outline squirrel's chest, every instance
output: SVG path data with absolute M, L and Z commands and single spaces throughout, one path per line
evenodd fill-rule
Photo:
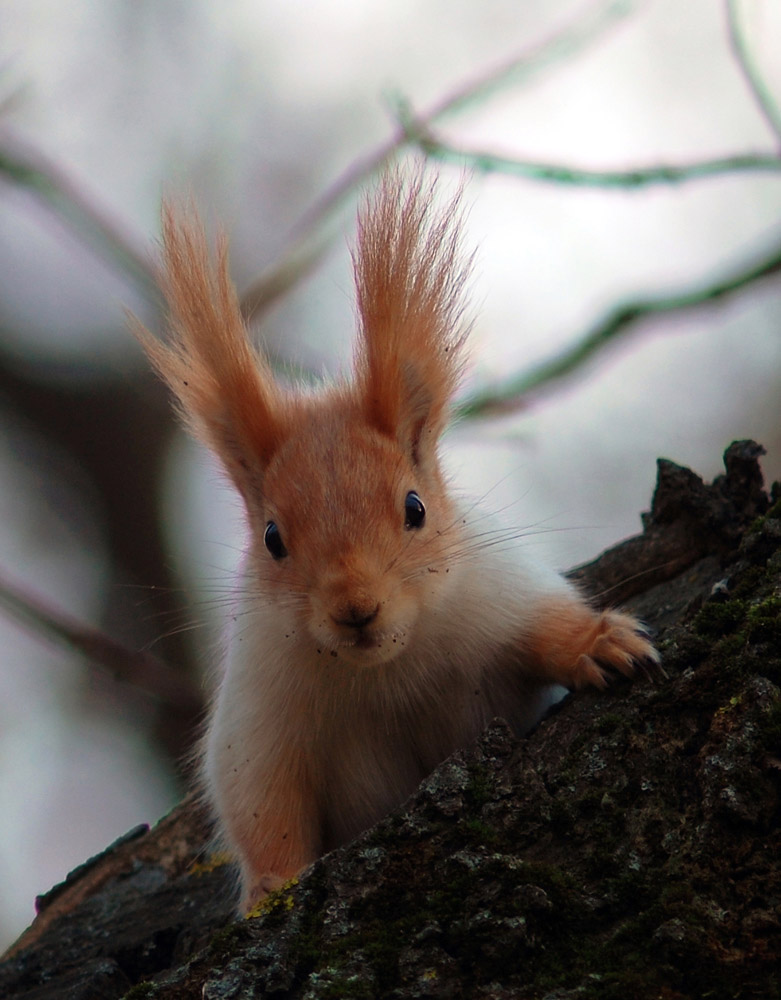
M 469 744 L 482 730 L 492 715 L 488 702 L 474 685 L 455 684 L 450 691 L 390 709 L 386 704 L 383 711 L 365 706 L 348 725 L 335 726 L 330 737 L 330 746 L 321 747 L 323 765 L 322 780 L 326 849 L 350 839 L 394 809 L 412 793 L 423 778 L 456 749 Z

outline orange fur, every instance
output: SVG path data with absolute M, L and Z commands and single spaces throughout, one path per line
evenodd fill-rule
M 250 345 L 234 287 L 229 277 L 227 244 L 224 236 L 219 239 L 216 266 L 212 263 L 203 226 L 192 211 L 178 215 L 170 204 L 163 207 L 163 265 L 161 285 L 168 307 L 170 342 L 165 346 L 131 316 L 132 329 L 160 375 L 170 387 L 192 432 L 216 453 L 244 497 L 253 488 L 249 468 L 258 462 L 264 466 L 286 435 L 287 406 L 272 377 L 270 366 Z
M 424 187 L 423 174 L 418 174 L 407 188 L 386 178 L 383 196 L 368 204 L 359 220 L 357 249 L 354 258 L 358 310 L 361 322 L 356 368 L 359 390 L 363 394 L 367 421 L 389 436 L 402 435 L 403 442 L 416 448 L 421 426 L 427 422 L 432 442 L 444 430 L 446 407 L 458 383 L 461 369 L 461 351 L 468 329 L 464 322 L 463 289 L 471 262 L 463 262 L 459 250 L 459 195 L 439 217 L 432 220 L 434 186 Z
M 364 830 L 404 799 L 435 764 L 475 737 L 492 717 L 502 714 L 521 732 L 538 720 L 552 684 L 605 686 L 608 668 L 630 675 L 638 664 L 659 659 L 634 619 L 618 612 L 595 613 L 560 576 L 531 562 L 519 539 L 501 531 L 474 505 L 461 505 L 449 495 L 436 449 L 460 373 L 465 332 L 463 288 L 470 265 L 460 256 L 458 199 L 438 210 L 434 185 L 390 171 L 361 215 L 354 261 L 360 326 L 352 385 L 327 386 L 316 396 L 287 395 L 275 384 L 268 364 L 251 349 L 228 276 L 224 239 L 212 265 L 200 223 L 167 207 L 164 216 L 164 287 L 172 336 L 163 346 L 136 322 L 134 328 L 152 362 L 172 389 L 191 429 L 218 455 L 244 499 L 250 539 L 237 585 L 223 676 L 213 705 L 203 755 L 203 780 L 226 840 L 239 861 L 245 908 L 321 854 Z
M 639 630 L 635 619 L 621 612 L 607 611 L 597 615 L 574 595 L 550 600 L 542 612 L 529 643 L 529 652 L 537 664 L 537 675 L 551 682 L 578 689 L 591 685 L 601 688 L 608 687 L 609 677 L 604 668 L 612 669 L 626 676 L 633 676 L 636 662 L 641 662 L 649 656 L 649 643 Z

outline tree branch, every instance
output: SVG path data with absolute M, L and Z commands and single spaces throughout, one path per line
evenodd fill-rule
M 79 653 L 120 680 L 132 685 L 184 714 L 197 714 L 202 707 L 203 701 L 199 690 L 184 674 L 173 669 L 156 657 L 146 652 L 128 648 L 100 631 L 48 606 L 40 599 L 0 576 L 0 608 L 36 638 L 46 638 Z
M 319 260 L 331 240 L 322 231 L 353 192 L 411 140 L 406 130 L 398 122 L 392 136 L 369 154 L 354 161 L 310 207 L 293 227 L 288 247 L 273 266 L 243 294 L 241 304 L 244 315 L 255 318 L 277 298 L 276 287 L 283 287 L 286 292 Z M 433 104 L 420 115 L 419 122 L 426 127 L 446 117 L 463 111 L 508 85 L 528 82 L 564 59 L 572 57 L 603 36 L 607 30 L 632 13 L 642 4 L 637 0 L 611 0 L 588 5 L 579 17 L 541 42 L 456 88 Z M 299 271 L 295 264 L 305 262 Z
M 747 85 L 761 113 L 775 136 L 777 142 L 781 145 L 781 111 L 752 58 L 741 27 L 736 0 L 726 0 L 726 14 L 729 40 L 731 49 Z
M 671 185 L 715 176 L 748 172 L 781 172 L 781 157 L 773 155 L 743 154 L 685 164 L 663 164 L 639 167 L 628 170 L 594 170 L 549 163 L 517 159 L 483 151 L 472 151 L 448 145 L 409 117 L 404 123 L 405 130 L 411 142 L 415 143 L 426 156 L 441 162 L 449 163 L 481 173 L 499 173 L 541 182 L 573 186 L 632 189 L 661 184 Z
M 650 318 L 671 316 L 720 301 L 771 275 L 781 273 L 781 244 L 757 261 L 747 264 L 722 278 L 687 292 L 670 292 L 652 297 L 628 302 L 613 309 L 592 328 L 557 355 L 528 370 L 481 390 L 465 400 L 457 407 L 455 416 L 460 419 L 497 415 L 516 411 L 527 405 L 530 396 L 549 389 L 554 384 L 568 377 L 610 345 L 629 335 L 640 322 Z
M 138 242 L 123 232 L 122 228 L 104 209 L 99 207 L 92 193 L 87 193 L 55 163 L 50 160 L 40 151 L 22 147 L 15 137 L 10 143 L 7 138 L 0 152 L 0 174 L 8 181 L 24 188 L 34 195 L 61 220 L 78 239 L 102 258 L 107 257 L 122 272 L 131 278 L 146 298 L 154 302 L 159 301 L 155 268 L 147 254 L 139 248 Z

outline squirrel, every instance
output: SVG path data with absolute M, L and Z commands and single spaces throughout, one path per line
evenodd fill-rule
M 251 346 L 231 280 L 224 236 L 214 257 L 195 213 L 164 206 L 161 285 L 168 307 L 169 339 L 163 343 L 133 319 L 134 333 L 171 391 L 190 430 L 216 454 L 243 501 L 249 540 L 238 577 L 223 669 L 202 748 L 202 782 L 228 847 L 239 863 L 243 912 L 333 847 L 349 841 L 398 806 L 439 762 L 477 737 L 491 719 L 501 715 L 522 734 L 540 719 L 552 686 L 605 688 L 611 675 L 656 669 L 660 659 L 641 623 L 616 609 L 598 612 L 559 574 L 530 560 L 518 536 L 502 529 L 478 505 L 458 499 L 444 477 L 437 449 L 461 375 L 469 326 L 464 291 L 472 262 L 461 250 L 462 215 L 458 195 L 438 209 L 435 179 L 390 167 L 359 212 L 357 241 L 353 256 L 359 328 L 351 378 L 308 392 L 281 386 L 266 359 Z

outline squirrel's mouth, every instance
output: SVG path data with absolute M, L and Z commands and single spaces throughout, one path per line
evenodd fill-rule
M 335 647 L 336 655 L 344 658 L 354 664 L 370 664 L 384 662 L 394 659 L 401 653 L 406 644 L 406 632 L 399 630 L 388 631 L 368 628 L 356 629 L 353 635 L 340 635 Z
M 382 645 L 383 641 L 383 636 L 375 631 L 364 629 L 357 632 L 352 642 L 348 641 L 345 644 L 353 648 L 363 650 L 370 650 L 375 649 Z
M 308 622 L 310 631 L 318 650 L 328 652 L 331 657 L 339 658 L 358 667 L 377 664 L 395 659 L 407 648 L 415 620 L 415 614 L 389 614 L 378 606 L 378 612 L 358 618 L 357 614 L 338 616 L 326 610 L 325 614 L 318 608 L 318 617 Z

